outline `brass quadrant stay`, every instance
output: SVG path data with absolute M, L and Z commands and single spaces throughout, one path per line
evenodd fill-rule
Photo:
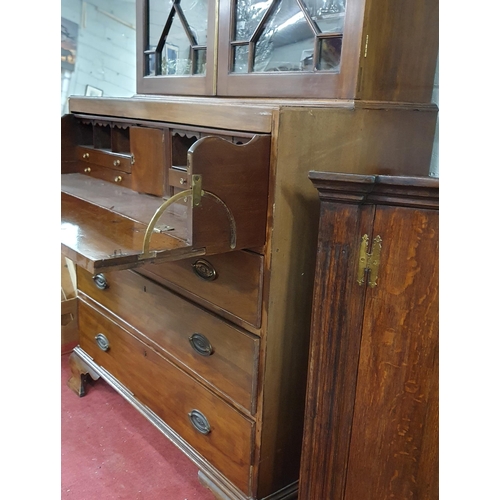
M 201 198 L 205 196 L 209 196 L 223 206 L 226 212 L 228 218 L 230 229 L 230 248 L 233 249 L 236 247 L 236 225 L 234 217 L 228 206 L 216 195 L 202 189 L 202 176 L 198 174 L 192 176 L 191 187 L 174 195 L 167 200 L 158 208 L 148 224 L 144 237 L 142 254 L 138 258 L 142 260 L 155 257 L 157 253 L 156 251 L 151 252 L 150 247 L 151 237 L 155 229 L 155 226 L 161 216 L 170 205 L 184 198 L 191 197 L 193 207 L 198 207 L 201 203 Z
M 373 288 L 373 287 L 377 286 L 378 271 L 380 262 L 381 247 L 382 239 L 378 234 L 372 243 L 372 252 L 368 253 L 369 238 L 366 233 L 361 240 L 358 269 L 357 281 L 359 285 L 363 285 L 365 281 L 365 274 L 369 275 L 368 285 Z
M 148 225 L 144 236 L 142 253 L 139 257 L 139 259 L 146 259 L 155 256 L 155 252 L 149 252 L 151 237 L 157 222 L 160 217 L 169 206 L 179 200 L 187 197 L 192 195 L 192 189 L 188 189 L 180 192 L 174 195 L 167 200 L 158 208 L 150 221 Z

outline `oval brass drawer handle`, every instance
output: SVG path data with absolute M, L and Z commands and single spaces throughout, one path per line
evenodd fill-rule
M 199 277 L 206 281 L 214 281 L 218 276 L 217 272 L 212 264 L 208 261 L 204 259 L 197 259 L 192 265 L 193 272 Z
M 214 351 L 212 346 L 207 338 L 203 335 L 199 333 L 193 333 L 189 338 L 190 344 L 197 354 L 204 356 L 208 356 L 212 355 Z
M 207 435 L 211 432 L 211 428 L 209 423 L 206 417 L 198 410 L 195 409 L 188 413 L 191 423 L 196 430 L 202 434 Z
M 96 274 L 92 278 L 97 288 L 101 290 L 108 288 L 109 284 L 108 286 L 107 280 L 104 274 L 100 273 Z
M 107 351 L 109 348 L 109 342 L 107 338 L 104 334 L 100 333 L 96 335 L 95 339 L 98 346 L 102 351 Z

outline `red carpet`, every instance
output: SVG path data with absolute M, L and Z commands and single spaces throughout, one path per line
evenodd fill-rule
M 87 394 L 80 399 L 65 385 L 70 376 L 68 361 L 69 354 L 62 357 L 62 379 L 61 402 L 62 413 L 61 432 L 62 467 L 61 482 L 61 499 L 86 500 L 134 500 L 138 499 L 157 500 L 214 500 L 213 494 L 199 483 L 197 476 L 198 469 L 166 438 L 136 410 L 101 379 L 88 386 Z

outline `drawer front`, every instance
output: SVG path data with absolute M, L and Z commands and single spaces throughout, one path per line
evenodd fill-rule
M 210 313 L 203 310 L 152 281 L 132 271 L 116 271 L 105 274 L 106 288 L 99 290 L 90 273 L 78 267 L 78 285 L 80 290 L 101 304 L 138 330 L 144 335 L 162 348 L 210 385 L 226 395 L 233 401 L 252 413 L 255 411 L 255 398 L 259 342 L 258 338 L 234 327 Z
M 248 493 L 254 434 L 254 424 L 233 408 L 119 326 L 87 304 L 85 300 L 81 300 L 79 312 L 80 346 L 93 358 L 96 363 L 104 368 L 129 389 L 140 402 L 148 407 L 242 491 Z M 106 336 L 99 338 L 100 348 L 95 338 L 100 334 Z
M 132 162 L 130 154 L 124 154 L 113 152 L 104 151 L 92 148 L 77 146 L 76 150 L 77 158 L 90 165 L 96 165 L 124 172 L 131 173 L 131 164 Z
M 215 311 L 229 313 L 258 328 L 261 326 L 262 289 L 263 273 L 263 256 L 254 253 L 243 251 L 237 251 L 222 254 L 218 254 L 200 258 L 192 258 L 160 264 L 148 264 L 139 270 L 154 279 L 158 277 L 183 289 L 197 297 L 202 298 L 203 304 Z
M 83 162 L 78 162 L 78 172 L 95 178 L 114 183 L 124 187 L 131 188 L 132 184 L 131 174 L 126 173 L 118 170 L 115 170 L 97 165 L 90 165 Z

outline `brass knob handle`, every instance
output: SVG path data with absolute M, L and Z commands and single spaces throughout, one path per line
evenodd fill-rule
M 120 176 L 116 176 L 114 180 L 116 183 L 120 183 L 122 181 L 122 177 Z
M 209 434 L 211 432 L 211 428 L 209 423 L 206 417 L 198 410 L 195 409 L 188 413 L 191 423 L 196 430 L 201 433 L 205 435 Z
M 91 168 L 90 167 L 86 167 L 84 170 L 85 173 L 89 173 L 91 172 Z
M 102 290 L 106 289 L 109 286 L 106 278 L 104 274 L 100 273 L 95 275 L 92 278 L 96 287 Z
M 83 156 L 82 154 L 83 159 L 87 159 L 91 156 L 90 155 L 89 153 L 83 153 Z
M 212 355 L 214 351 L 212 346 L 207 338 L 203 335 L 199 333 L 193 333 L 189 338 L 190 344 L 196 353 L 203 356 L 208 356 Z
M 193 272 L 202 279 L 206 281 L 213 281 L 217 278 L 218 274 L 213 265 L 208 261 L 204 259 L 197 259 L 192 265 Z
M 182 185 L 187 184 L 187 180 L 181 177 L 179 180 L 179 183 Z
M 115 160 L 114 159 L 113 165 L 116 166 L 120 166 L 121 163 L 119 159 Z
M 100 333 L 96 335 L 95 340 L 99 348 L 103 351 L 107 351 L 109 348 L 109 342 L 107 338 L 104 334 Z

